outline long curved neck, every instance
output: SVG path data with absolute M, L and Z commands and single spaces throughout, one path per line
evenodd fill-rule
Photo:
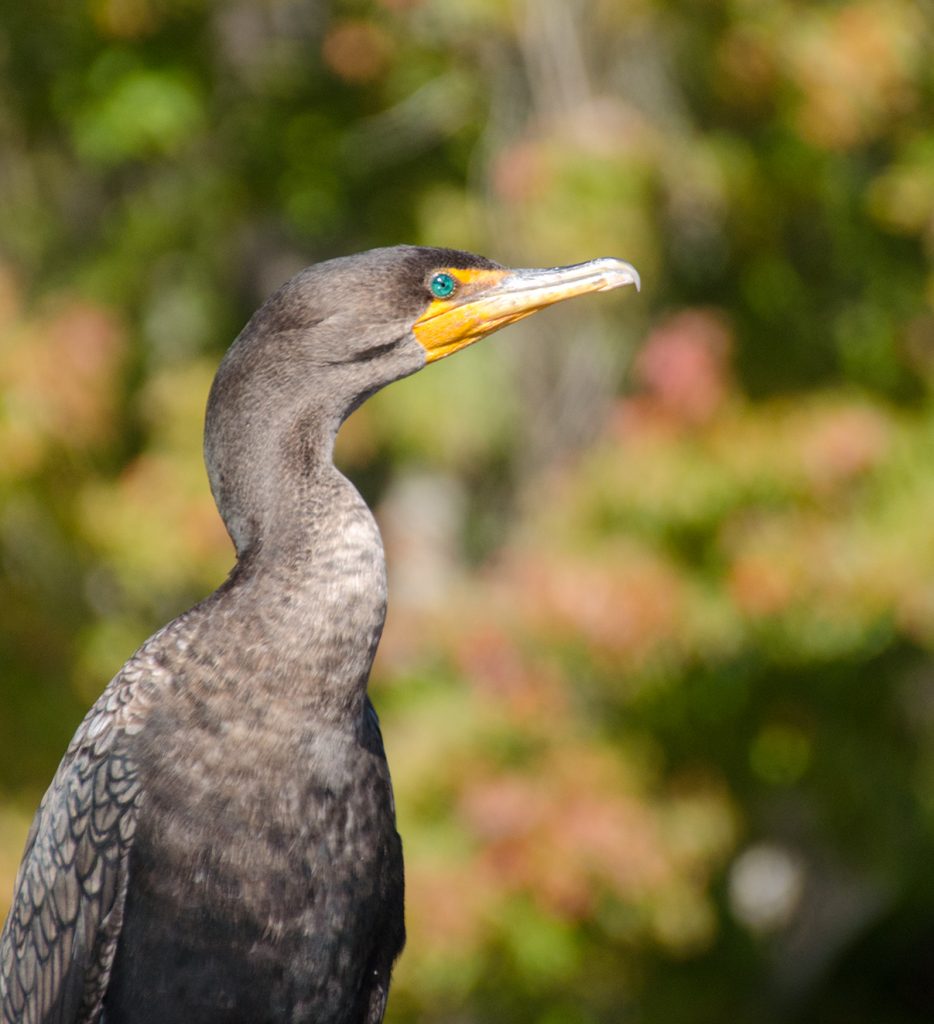
M 211 619 L 224 623 L 250 689 L 313 704 L 317 715 L 339 719 L 362 714 L 369 673 L 385 620 L 387 588 L 383 547 L 375 520 L 355 488 L 332 464 L 333 441 L 339 421 L 306 411 L 277 431 L 275 422 L 253 424 L 251 455 L 222 448 L 218 437 L 208 443 L 208 463 L 219 507 L 238 548 L 238 565 L 212 602 Z

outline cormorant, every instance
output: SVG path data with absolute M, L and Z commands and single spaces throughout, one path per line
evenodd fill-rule
M 611 258 L 545 271 L 509 270 L 487 259 L 454 250 L 398 246 L 327 261 L 300 272 L 260 308 L 225 355 L 211 390 L 206 414 L 205 457 L 213 495 L 236 549 L 237 564 L 219 589 L 148 639 L 117 674 L 82 722 L 34 818 L 0 946 L 0 1004 L 3 1024 L 378 1024 L 383 1017 L 392 966 L 404 943 L 402 854 L 378 720 L 367 696 L 367 680 L 384 621 L 386 598 L 384 555 L 375 521 L 356 490 L 332 463 L 333 440 L 345 417 L 379 389 L 554 301 L 640 281 L 631 265 Z

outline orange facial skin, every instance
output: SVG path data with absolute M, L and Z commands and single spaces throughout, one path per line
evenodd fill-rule
M 628 284 L 640 285 L 639 275 L 629 263 L 612 258 L 603 258 L 571 266 L 537 270 L 438 268 L 436 273 L 448 274 L 458 285 L 450 297 L 434 299 L 412 327 L 415 337 L 426 350 L 428 363 L 443 358 L 479 340 L 492 332 L 557 302 L 594 291 L 605 291 Z

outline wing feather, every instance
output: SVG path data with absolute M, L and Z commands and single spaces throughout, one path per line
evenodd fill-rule
M 127 868 L 141 793 L 135 766 L 128 752 L 124 725 L 130 701 L 126 690 L 133 688 L 132 664 L 114 681 L 82 724 L 40 806 L 27 839 L 24 857 L 17 877 L 13 905 L 0 939 L 0 1024 L 92 1024 L 99 1020 L 118 940 L 127 885 Z

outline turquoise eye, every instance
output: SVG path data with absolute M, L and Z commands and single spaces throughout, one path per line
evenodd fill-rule
M 449 297 L 454 291 L 456 287 L 456 281 L 452 276 L 446 273 L 439 273 L 432 278 L 430 284 L 430 290 L 435 297 L 443 299 Z

